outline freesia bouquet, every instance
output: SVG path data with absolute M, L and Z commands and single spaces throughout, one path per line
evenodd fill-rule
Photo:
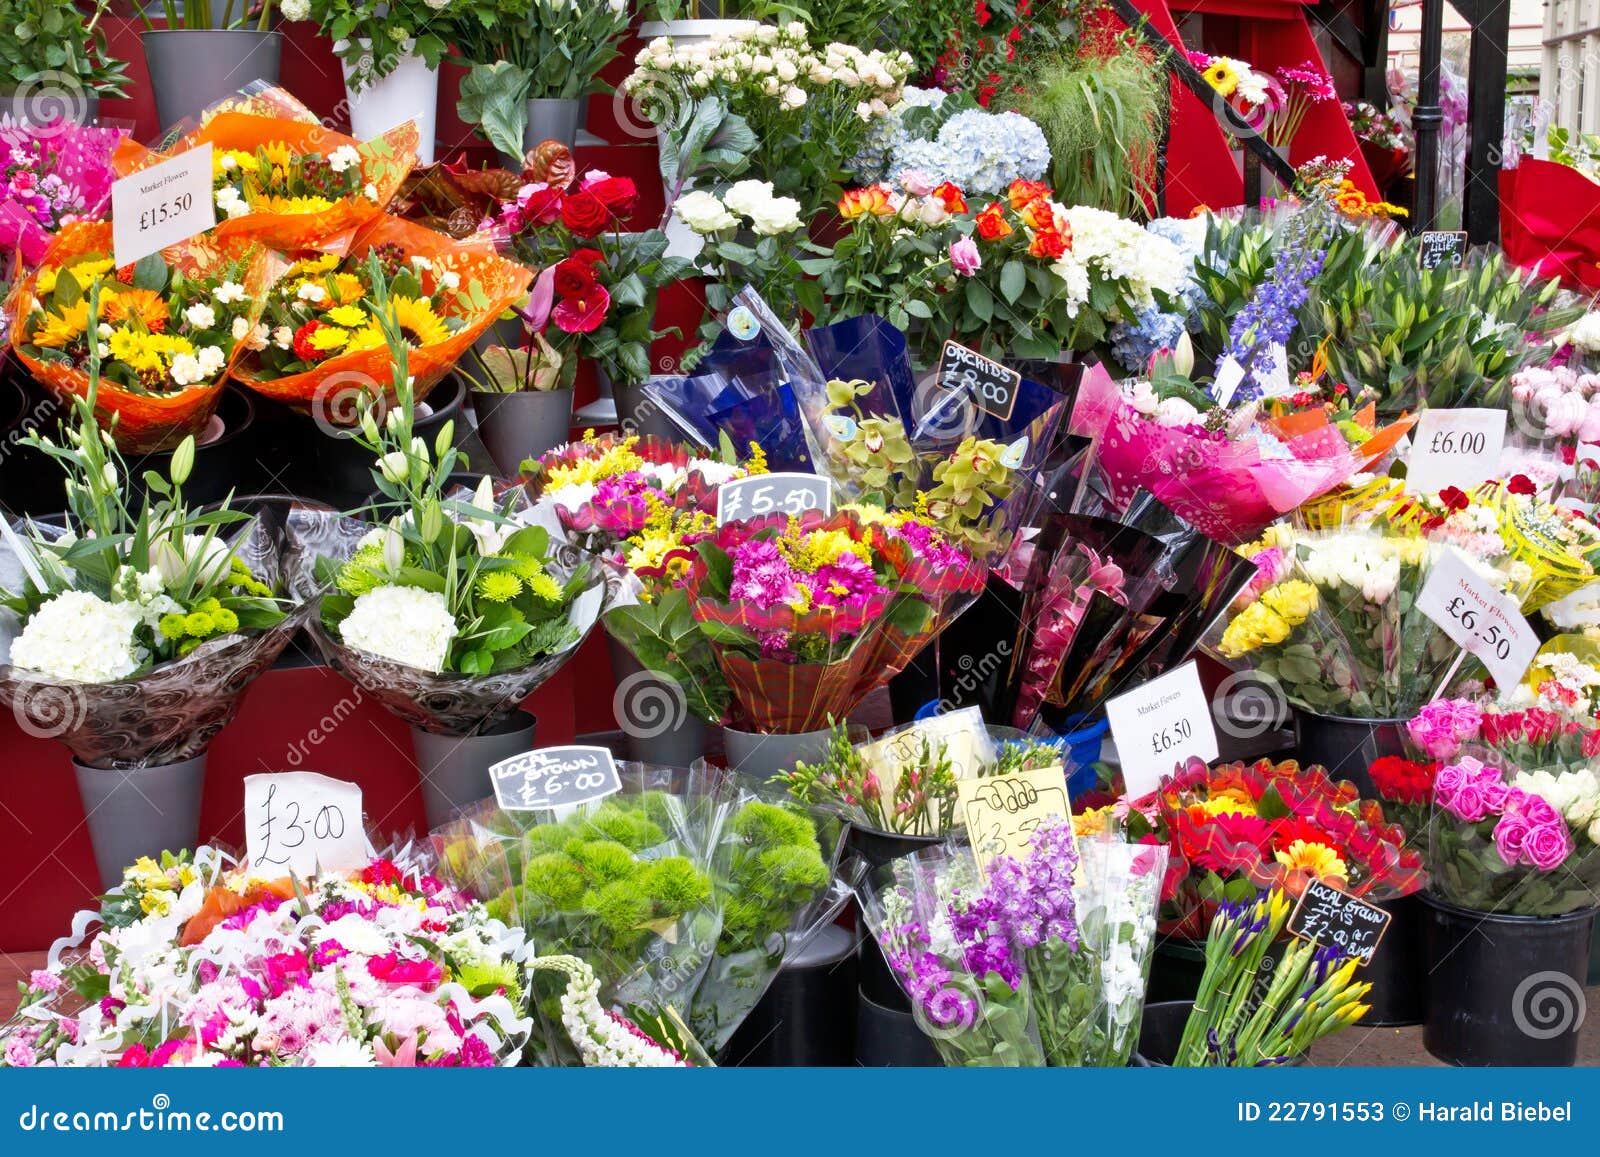
M 1257 1067 L 1289 1064 L 1319 1040 L 1360 1020 L 1370 1007 L 1362 1002 L 1373 984 L 1353 980 L 1359 959 L 1343 957 L 1336 946 L 1319 947 L 1312 941 L 1296 939 L 1283 946 L 1280 940 L 1294 905 L 1284 892 L 1274 887 L 1249 900 L 1223 904 L 1210 924 L 1205 946 L 1206 962 L 1198 993 L 1172 1065 L 1176 1067 Z M 1275 962 L 1267 955 L 1283 947 Z
M 568 164 L 545 163 L 545 179 L 521 185 L 514 200 L 503 204 L 493 233 L 524 264 L 541 271 L 523 316 L 529 330 L 543 339 L 534 370 L 547 365 L 562 386 L 571 386 L 580 359 L 594 361 L 615 385 L 638 385 L 651 376 L 650 343 L 665 332 L 652 328 L 659 289 L 680 280 L 690 268 L 686 259 L 666 255 L 667 239 L 659 229 L 636 232 L 623 231 L 639 196 L 632 180 L 592 169 L 576 177 Z
M 520 487 L 498 496 L 486 477 L 470 497 L 450 491 L 448 480 L 460 457 L 448 422 L 431 448 L 416 436 L 406 342 L 372 257 L 373 310 L 392 358 L 400 403 L 381 418 L 381 398 L 365 402 L 356 440 L 374 454 L 378 498 L 365 519 L 307 516 L 296 520 L 296 583 L 309 594 L 323 588 L 311 632 L 331 665 L 413 725 L 443 733 L 472 734 L 501 722 L 531 690 L 565 663 L 597 620 L 605 598 L 599 561 L 580 553 L 560 558 L 551 548 L 549 529 L 536 524 Z
M 54 233 L 74 221 L 95 219 L 107 209 L 114 174 L 109 160 L 123 134 L 122 129 L 54 121 L 43 126 L 9 125 L 0 134 L 0 251 L 16 251 L 25 267 L 38 265 Z M 5 279 L 9 279 L 11 261 L 5 261 Z
M 1297 897 L 1309 880 L 1330 883 L 1351 894 L 1380 901 L 1410 894 L 1424 885 L 1421 854 L 1406 847 L 1406 832 L 1386 823 L 1379 804 L 1361 800 L 1353 783 L 1334 783 L 1320 767 L 1300 768 L 1295 762 L 1222 765 L 1210 768 L 1195 758 L 1156 792 L 1136 802 L 1135 829 L 1147 824 L 1171 849 L 1163 892 L 1165 929 L 1176 934 L 1198 936 L 1220 903 L 1246 901 L 1261 887 L 1280 887 Z
M 380 216 L 416 162 L 419 138 L 416 124 L 409 122 L 365 143 L 326 128 L 311 111 L 282 89 L 268 88 L 226 102 L 206 112 L 201 126 L 185 134 L 162 153 L 125 139 L 113 158 L 120 178 L 209 143 L 213 148 L 214 195 L 220 220 L 212 235 L 220 245 L 255 242 L 286 252 L 313 250 L 346 254 L 358 230 Z
M 103 424 L 116 417 L 115 436 L 120 447 L 135 454 L 172 449 L 187 436 L 202 434 L 216 406 L 227 371 L 249 350 L 265 344 L 267 333 L 259 324 L 261 302 L 272 277 L 262 253 L 232 258 L 210 254 L 205 247 L 175 247 L 172 262 L 155 253 L 120 271 L 112 266 L 110 224 L 82 222 L 66 226 L 52 243 L 37 271 L 22 281 L 13 300 L 17 320 L 11 334 L 12 348 L 37 379 L 63 399 L 87 394 L 91 359 L 98 362 L 97 402 Z M 98 299 L 98 312 L 91 318 L 91 298 Z
M 82 765 L 131 768 L 176 763 L 198 755 L 234 715 L 248 682 L 271 666 L 308 613 L 281 596 L 279 539 L 266 511 L 256 519 L 224 505 L 206 513 L 190 510 L 182 495 L 194 457 L 194 440 L 187 437 L 174 452 L 167 476 L 147 472 L 145 495 L 138 506 L 124 488 L 127 468 L 110 433 L 95 423 L 98 355 L 91 355 L 88 395 L 75 400 L 74 420 L 57 442 L 36 434 L 25 441 L 62 465 L 68 506 L 61 529 L 29 522 L 4 535 L 6 572 L 18 580 L 2 603 L 17 617 L 4 633 L 0 696 L 22 722 L 62 739 Z M 90 309 L 98 305 L 99 290 L 90 286 Z
M 496 254 L 489 240 L 461 242 L 398 218 L 379 217 L 351 242 L 349 256 L 313 252 L 294 262 L 265 300 L 271 339 L 236 369 L 236 377 L 254 390 L 333 425 L 353 426 L 364 400 L 396 396 L 396 371 L 388 352 L 384 326 L 373 309 L 381 291 L 407 349 L 413 399 L 420 402 L 476 340 L 527 289 L 533 274 Z
M 532 952 L 521 933 L 488 916 L 483 907 L 426 872 L 379 857 L 357 872 L 325 872 L 308 880 L 266 879 L 205 846 L 191 860 L 167 855 L 133 864 L 97 913 L 84 913 L 73 923 L 77 938 L 56 942 L 47 967 L 30 974 L 17 1017 L 2 1035 L 6 1066 L 117 1067 L 483 1067 L 518 1064 L 533 1024 L 523 1013 L 525 960 Z
M 1013 944 L 969 855 L 932 848 L 895 860 L 863 883 L 862 913 L 888 964 L 910 1000 L 917 1025 L 929 1036 L 945 1064 L 954 1067 L 1041 1067 L 1045 1060 L 1020 943 Z M 1019 903 L 1014 914 L 1008 909 L 1001 914 L 1027 918 Z

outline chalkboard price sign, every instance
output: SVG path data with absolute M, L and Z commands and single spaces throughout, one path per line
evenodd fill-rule
M 1322 881 L 1309 881 L 1290 919 L 1288 927 L 1291 934 L 1324 946 L 1336 945 L 1345 956 L 1359 958 L 1363 964 L 1369 963 L 1390 922 L 1391 914 Z
M 936 380 L 943 389 L 967 391 L 981 409 L 1002 420 L 1008 420 L 1014 408 L 1022 378 L 1021 374 L 952 340 L 947 340 L 941 351 Z
M 596 801 L 621 790 L 620 779 L 611 751 L 599 746 L 572 745 L 543 748 L 503 760 L 490 766 L 489 770 L 497 802 L 505 811 L 552 810 Z
M 1468 246 L 1468 234 L 1464 231 L 1425 231 L 1419 235 L 1419 268 L 1429 271 L 1442 265 L 1461 266 Z

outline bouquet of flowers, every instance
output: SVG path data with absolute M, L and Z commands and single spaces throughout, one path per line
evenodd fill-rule
M 1595 854 L 1600 832 L 1600 781 L 1591 764 L 1564 771 L 1534 770 L 1511 772 L 1471 756 L 1462 756 L 1439 769 L 1433 783 L 1434 820 L 1430 832 L 1428 864 L 1432 889 L 1446 901 L 1477 911 L 1530 916 L 1555 916 L 1592 905 L 1596 887 L 1600 885 L 1600 855 Z
M 167 855 L 134 863 L 97 912 L 83 912 L 74 923 L 75 939 L 56 942 L 47 967 L 30 974 L 17 1017 L 0 1036 L 6 1066 L 139 1067 L 339 1066 L 344 1067 L 482 1067 L 519 1064 L 533 1024 L 522 1012 L 528 942 L 468 897 L 415 867 L 378 857 L 357 872 L 324 872 L 309 880 L 266 878 L 205 846 L 191 859 Z
M 916 1024 L 928 1035 L 946 1065 L 954 1067 L 1041 1067 L 1045 1059 L 1020 943 L 1014 943 L 1007 924 L 997 919 L 996 883 L 984 886 L 969 855 L 931 848 L 896 860 L 863 882 L 862 915 L 909 999 Z M 1014 915 L 1019 921 L 1027 917 L 1018 901 Z
M 1275 88 L 1269 114 L 1262 129 L 1263 135 L 1271 145 L 1286 154 L 1313 106 L 1337 100 L 1338 95 L 1333 80 L 1319 64 L 1307 59 L 1299 65 L 1281 66 L 1273 71 L 1272 78 Z
M 1406 847 L 1406 832 L 1386 823 L 1379 804 L 1361 800 L 1353 783 L 1334 783 L 1320 767 L 1302 769 L 1294 762 L 1221 765 L 1210 769 L 1195 758 L 1156 792 L 1134 803 L 1133 827 L 1141 830 L 1147 825 L 1171 849 L 1164 889 L 1164 928 L 1173 934 L 1197 936 L 1220 903 L 1247 901 L 1259 887 L 1280 887 L 1297 897 L 1309 880 L 1328 882 L 1351 894 L 1382 901 L 1406 895 L 1420 889 L 1424 881 L 1420 854 Z
M 500 723 L 530 691 L 561 667 L 596 623 L 605 598 L 601 567 L 591 556 L 553 552 L 548 529 L 536 524 L 520 487 L 498 497 L 487 477 L 469 499 L 446 489 L 459 457 L 448 422 L 432 448 L 415 435 L 406 341 L 372 257 L 373 309 L 393 362 L 400 404 L 379 420 L 378 399 L 365 402 L 356 439 L 375 456 L 374 480 L 382 497 L 364 519 L 326 515 L 298 517 L 290 527 L 296 536 L 295 583 L 309 598 L 321 591 L 311 632 L 330 665 L 412 725 L 445 734 L 472 734 Z
M 1394 151 L 1408 151 L 1410 147 L 1408 131 L 1403 123 L 1390 112 L 1382 111 L 1367 101 L 1345 102 L 1345 112 L 1359 141 L 1368 142 L 1382 149 Z
M 24 441 L 59 462 L 67 477 L 65 526 L 58 530 L 30 522 L 4 533 L 5 606 L 16 616 L 4 633 L 0 697 L 24 723 L 64 741 L 81 764 L 105 768 L 134 768 L 179 762 L 199 755 L 232 717 L 249 682 L 272 665 L 309 612 L 281 596 L 280 527 L 269 525 L 268 511 L 255 519 L 226 505 L 202 514 L 187 507 L 182 490 L 193 464 L 194 440 L 187 437 L 174 452 L 167 476 L 146 473 L 147 492 L 138 508 L 124 489 L 127 467 L 112 438 L 95 420 L 98 357 L 91 354 L 88 395 L 75 400 L 75 423 L 58 442 L 33 434 Z M 98 291 L 91 287 L 88 302 L 97 305 Z
M 1342 435 L 1325 427 L 1277 438 L 1256 427 L 1254 407 L 1232 411 L 1214 404 L 1189 378 L 1193 362 L 1180 353 L 1154 358 L 1150 376 L 1117 386 L 1102 367 L 1091 367 L 1081 384 L 1071 425 L 1073 432 L 1096 438 L 1095 462 L 1103 472 L 1115 506 L 1123 510 L 1141 487 L 1213 539 L 1234 545 L 1250 540 L 1279 517 L 1351 478 L 1361 464 Z
M 652 328 L 659 289 L 680 280 L 690 269 L 685 258 L 667 256 L 667 238 L 660 229 L 626 233 L 623 229 L 638 200 L 633 181 L 591 169 L 575 179 L 569 156 L 566 165 L 546 164 L 544 179 L 521 185 L 514 200 L 503 203 L 493 235 L 528 267 L 541 270 L 523 316 L 529 330 L 543 340 L 532 370 L 549 367 L 562 387 L 572 385 L 580 359 L 594 361 L 615 385 L 641 385 L 650 375 L 650 344 L 664 332 Z
M 1138 1041 L 1156 936 L 1157 920 L 1169 850 L 1157 844 L 1123 842 L 1102 836 L 1078 841 L 1079 867 L 1073 878 L 1078 937 L 1083 948 L 1091 951 L 1099 967 L 1098 1002 L 1090 991 L 1095 1014 L 1083 1030 L 1082 1064 L 1100 1067 L 1125 1067 Z M 1036 996 L 1035 1006 L 1046 1043 L 1048 1064 L 1063 1063 L 1050 1055 L 1050 1041 L 1057 1031 L 1065 1030 L 1064 1041 L 1073 1044 L 1081 1000 L 1057 1003 L 1054 1013 L 1057 1030 L 1045 1030 L 1045 1011 Z M 1041 961 L 1037 966 L 1031 953 L 1028 958 L 1036 994 L 1052 991 L 1060 962 Z M 1048 876 L 1043 886 L 1048 896 L 1051 885 Z
M 213 146 L 214 195 L 220 220 L 212 235 L 222 245 L 255 242 L 284 252 L 314 250 L 346 254 L 359 229 L 381 215 L 417 160 L 418 128 L 411 121 L 365 143 L 326 128 L 310 110 L 280 89 L 266 89 L 208 110 L 201 126 L 183 135 L 161 153 L 127 139 L 120 145 L 112 159 L 121 178 L 206 144 Z
M 1280 940 L 1293 906 L 1286 893 L 1273 887 L 1248 900 L 1222 905 L 1210 925 L 1205 945 L 1206 963 L 1198 994 L 1172 1065 L 1176 1067 L 1251 1067 L 1284 1065 L 1303 1054 L 1317 1041 L 1362 1019 L 1369 1007 L 1361 1002 L 1373 985 L 1353 980 L 1359 959 L 1342 957 L 1335 946 L 1319 947 L 1314 942 L 1296 939 L 1283 946 Z M 1267 956 L 1283 947 L 1275 963 Z
M 489 242 L 460 242 L 398 218 L 380 217 L 361 231 L 345 257 L 323 252 L 300 257 L 266 297 L 265 319 L 271 334 L 235 371 L 237 378 L 255 391 L 331 423 L 352 425 L 364 399 L 396 397 L 398 377 L 387 348 L 385 325 L 373 308 L 381 291 L 408 352 L 413 400 L 421 401 L 502 312 L 525 292 L 533 276 L 528 270 L 498 256 Z
M 1254 129 L 1261 132 L 1284 102 L 1284 94 L 1281 86 L 1271 74 L 1258 70 L 1243 60 L 1225 56 L 1213 56 L 1197 51 L 1189 51 L 1186 56 L 1220 98 L 1225 101 Z
M 948 545 L 936 556 L 919 552 L 911 540 L 883 525 L 868 524 L 846 511 L 829 517 L 812 510 L 797 519 L 775 514 L 725 525 L 695 547 L 698 555 L 683 584 L 693 619 L 709 640 L 717 662 L 732 691 L 736 719 L 759 731 L 784 734 L 812 731 L 848 714 L 864 696 L 900 671 L 982 589 L 983 570 L 969 554 Z
M 0 250 L 15 251 L 26 268 L 39 264 L 53 235 L 74 221 L 97 219 L 107 208 L 114 174 L 109 159 L 124 131 L 116 128 L 76 125 L 64 120 L 41 126 L 8 125 L 0 137 Z M 5 262 L 5 272 L 8 276 L 12 262 Z
M 227 372 L 249 350 L 264 345 L 268 336 L 258 321 L 271 276 L 264 254 L 221 257 L 204 245 L 182 245 L 148 257 L 119 271 L 112 266 L 110 223 L 81 222 L 66 226 L 52 243 L 38 269 L 20 283 L 12 300 L 16 321 L 11 333 L 12 350 L 35 377 L 63 400 L 87 394 L 91 359 L 98 363 L 97 407 L 122 449 L 139 454 L 172 449 L 186 437 L 201 433 L 215 410 Z M 91 317 L 91 298 L 99 302 Z

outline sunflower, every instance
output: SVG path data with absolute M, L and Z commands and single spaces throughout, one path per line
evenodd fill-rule
M 35 331 L 32 340 L 38 346 L 50 348 L 65 348 L 82 336 L 87 328 L 89 304 L 88 299 L 81 299 L 72 305 L 62 308 L 59 313 L 47 314 L 44 320 Z
M 104 316 L 112 324 L 122 324 L 136 319 L 147 329 L 153 332 L 161 332 L 165 330 L 169 318 L 167 302 L 162 296 L 152 291 L 138 288 L 119 288 L 113 296 L 102 291 Z
M 435 313 L 431 302 L 424 298 L 397 296 L 390 300 L 394 316 L 399 327 L 421 348 L 443 342 L 451 336 L 451 331 L 441 318 Z
M 261 146 L 258 151 L 260 160 L 270 167 L 271 171 L 269 177 L 271 183 L 277 185 L 286 185 L 289 181 L 295 161 L 295 155 L 288 144 L 279 140 Z
M 1239 77 L 1227 60 L 1215 59 L 1205 70 L 1202 75 L 1214 90 L 1224 97 L 1229 97 L 1238 89 Z
M 1348 868 L 1335 849 L 1322 844 L 1296 840 L 1286 848 L 1278 851 L 1275 855 L 1276 860 L 1292 872 L 1302 872 L 1315 879 L 1343 883 L 1348 882 Z

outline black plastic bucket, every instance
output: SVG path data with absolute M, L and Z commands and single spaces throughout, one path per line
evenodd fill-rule
M 799 954 L 786 961 L 765 994 L 727 1043 L 718 1063 L 746 1067 L 835 1067 L 853 1064 L 855 1051 L 856 959 L 854 936 L 848 930 L 832 924 L 820 930 Z
M 942 1063 L 930 1039 L 918 1026 L 912 1013 L 883 1007 L 872 1000 L 864 993 L 858 992 L 855 1058 L 857 1064 L 866 1067 L 941 1067 Z
M 1147 989 L 1147 1001 L 1156 1003 L 1173 1002 L 1192 1002 L 1197 995 L 1205 966 L 1205 942 L 1174 936 L 1160 936 L 1157 940 L 1153 953 Z
M 879 831 L 851 822 L 846 838 L 846 850 L 864 859 L 873 871 L 893 860 L 944 843 L 947 837 L 939 835 L 908 835 Z
M 1425 916 L 1419 897 L 1414 895 L 1375 905 L 1391 913 L 1391 920 L 1370 963 L 1357 969 L 1356 980 L 1371 982 L 1373 987 L 1366 1000 L 1371 1010 L 1358 1022 L 1361 1027 L 1393 1027 L 1421 1024 L 1424 1018 L 1426 972 L 1424 966 L 1423 927 Z
M 1402 738 L 1402 729 L 1406 719 L 1360 719 L 1316 714 L 1297 710 L 1295 714 L 1296 746 L 1301 766 L 1321 765 L 1334 780 L 1349 780 L 1358 787 L 1363 798 L 1374 798 L 1376 793 L 1369 772 L 1370 765 L 1382 756 L 1404 756 L 1406 752 Z
M 1424 920 L 1425 965 L 1427 972 L 1424 1045 L 1432 1055 L 1451 1064 L 1466 1066 L 1572 1066 L 1576 1060 L 1579 1032 L 1586 1012 L 1583 985 L 1589 962 L 1590 941 L 1597 910 L 1592 908 L 1553 917 L 1501 915 L 1467 910 L 1425 893 L 1421 897 Z

